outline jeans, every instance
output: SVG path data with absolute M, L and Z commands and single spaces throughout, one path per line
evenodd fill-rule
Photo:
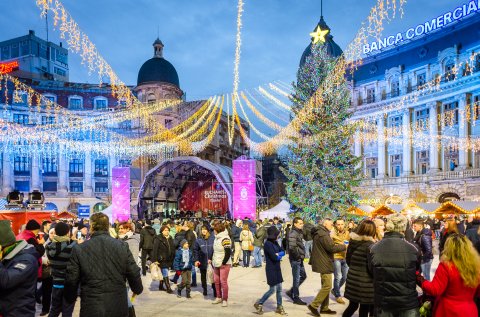
M 421 266 L 421 268 L 423 275 L 426 280 L 430 280 L 430 276 L 431 268 L 433 260 L 432 259 L 427 262 L 423 263 L 422 261 Z
M 377 308 L 376 315 L 376 317 L 419 317 L 419 309 L 417 308 L 404 311 L 396 313 L 385 311 L 382 310 Z
M 329 294 L 332 288 L 332 275 L 331 273 L 329 274 L 320 274 L 321 278 L 321 288 L 316 296 L 310 305 L 317 310 L 320 306 L 320 313 L 325 310 L 329 310 Z
M 439 229 L 437 230 L 435 230 L 435 237 L 438 241 L 440 239 L 441 235 L 441 230 Z
M 196 267 L 194 267 L 192 268 L 191 283 L 193 285 L 197 285 L 196 271 Z
M 168 278 L 169 273 L 169 269 L 167 268 L 161 268 L 161 272 L 163 277 L 165 278 L 166 277 Z
M 304 240 L 305 252 L 305 258 L 310 258 L 311 251 L 313 246 L 313 240 L 308 241 Z
M 228 277 L 231 266 L 227 264 L 228 265 L 222 265 L 222 266 L 218 268 L 214 268 L 214 277 L 216 293 L 216 297 L 226 301 L 228 300 Z
M 350 301 L 348 306 L 345 310 L 342 315 L 342 317 L 352 317 L 359 307 L 360 305 L 359 316 L 360 317 L 368 317 L 370 311 L 372 307 L 372 305 L 366 304 L 361 304 L 354 302 Z
M 59 288 L 53 287 L 52 292 L 52 303 L 48 317 L 58 317 L 61 313 L 63 317 L 70 317 L 72 316 L 75 305 L 75 301 L 70 303 L 65 300 L 63 295 L 64 291 L 64 289 L 63 288 Z
M 290 260 L 290 263 L 292 268 L 292 272 L 293 284 L 291 290 L 292 298 L 295 299 L 299 297 L 299 289 L 300 285 L 304 282 L 307 276 L 305 271 L 304 264 L 302 260 L 294 261 L 296 260 Z
M 333 289 L 334 295 L 336 298 L 341 297 L 340 288 L 345 284 L 347 276 L 348 270 L 348 266 L 345 259 L 335 259 L 334 262 L 334 285 Z
M 262 297 L 258 302 L 258 304 L 263 305 L 274 292 L 276 292 L 277 307 L 283 306 L 282 305 L 282 283 L 280 283 L 269 287 L 269 289 Z
M 244 250 L 243 253 L 243 266 L 245 267 L 249 267 L 250 261 L 250 259 L 251 251 L 247 250 Z
M 261 247 L 254 246 L 253 257 L 254 257 L 255 267 L 260 267 L 262 266 L 262 262 Z

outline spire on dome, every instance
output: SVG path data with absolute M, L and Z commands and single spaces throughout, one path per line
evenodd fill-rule
M 154 57 L 161 58 L 163 58 L 163 51 L 164 45 L 161 40 L 157 37 L 153 44 L 154 50 Z

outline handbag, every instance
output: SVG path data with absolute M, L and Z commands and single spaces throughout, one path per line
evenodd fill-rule
M 210 263 L 207 267 L 207 274 L 206 272 L 207 282 L 209 284 L 213 284 L 214 282 L 214 277 L 213 268 L 211 264 Z
M 162 278 L 161 270 L 160 269 L 158 265 L 159 264 L 153 263 L 150 266 L 150 271 L 152 279 L 152 280 L 156 281 L 160 281 Z
M 248 247 L 248 251 L 253 251 L 254 249 L 254 247 L 252 243 L 249 243 Z

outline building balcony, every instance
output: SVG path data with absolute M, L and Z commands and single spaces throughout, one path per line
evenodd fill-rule
M 402 177 L 388 177 L 381 179 L 366 179 L 361 181 L 360 187 L 379 187 L 389 185 L 398 185 L 420 183 L 438 182 L 442 181 L 457 180 L 480 177 L 480 169 L 468 169 L 464 170 L 456 171 L 441 172 L 418 175 L 414 175 Z

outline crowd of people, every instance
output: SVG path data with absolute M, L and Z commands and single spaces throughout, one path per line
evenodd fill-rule
M 181 297 L 191 298 L 192 288 L 197 287 L 197 273 L 205 298 L 212 294 L 212 304 L 227 308 L 229 298 L 229 273 L 235 267 L 265 268 L 267 284 L 266 292 L 253 303 L 256 314 L 264 314 L 264 303 L 274 294 L 276 295 L 276 314 L 286 315 L 283 303 L 284 293 L 295 305 L 304 305 L 313 316 L 338 314 L 330 308 L 330 297 L 345 307 L 343 317 L 350 317 L 358 310 L 359 316 L 394 317 L 420 316 L 421 305 L 432 301 L 432 313 L 434 317 L 448 316 L 477 317 L 480 292 L 480 219 L 469 217 L 462 221 L 453 217 L 440 220 L 428 218 L 410 220 L 397 213 L 384 218 L 353 220 L 324 218 L 315 223 L 297 217 L 287 222 L 277 218 L 264 221 L 245 219 L 201 219 L 197 218 L 115 222 L 111 224 L 106 214 L 96 213 L 80 222 L 55 220 L 40 222 L 29 220 L 18 235 L 14 235 L 9 221 L 0 220 L 0 317 L 35 316 L 37 302 L 42 307 L 40 316 L 72 316 L 77 298 L 80 295 L 80 316 L 134 316 L 134 298 L 143 292 L 145 280 L 141 277 L 150 274 L 157 290 Z M 313 273 L 319 274 L 321 288 L 310 303 L 303 301 L 299 288 L 307 278 L 306 265 L 310 265 Z M 284 292 L 281 261 L 288 261 L 293 284 Z M 432 270 L 436 241 L 438 240 L 439 267 Z

